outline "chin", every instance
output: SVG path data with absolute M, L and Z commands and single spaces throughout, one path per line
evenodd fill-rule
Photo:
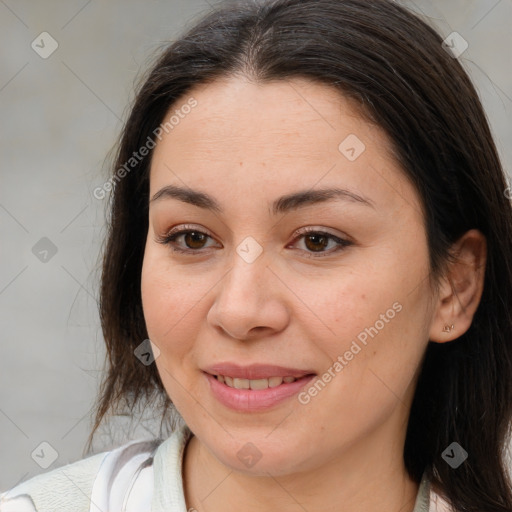
M 266 438 L 271 429 L 266 428 L 263 436 L 253 436 L 249 435 L 239 436 L 243 439 L 229 438 L 226 445 L 215 443 L 214 448 L 208 447 L 215 457 L 224 465 L 236 472 L 254 476 L 282 476 L 306 469 L 308 455 L 304 448 L 304 444 L 299 442 L 286 444 L 284 442 L 287 436 L 280 438 L 276 435 L 274 439 L 269 439 L 273 434 Z M 292 440 L 288 436 L 288 442 Z

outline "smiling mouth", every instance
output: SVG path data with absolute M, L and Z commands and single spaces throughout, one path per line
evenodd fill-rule
M 283 377 L 277 376 L 268 378 L 256 379 L 233 378 L 233 377 L 222 375 L 213 375 L 218 381 L 231 388 L 247 390 L 262 390 L 270 388 L 274 388 L 282 385 L 283 384 L 287 384 L 304 379 L 308 378 L 313 374 L 309 374 L 299 378 L 289 376 Z

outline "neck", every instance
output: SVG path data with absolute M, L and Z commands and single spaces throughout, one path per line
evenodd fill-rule
M 239 472 L 223 464 L 193 435 L 189 441 L 184 454 L 183 475 L 185 498 L 188 509 L 228 512 L 242 510 L 249 512 L 264 512 L 274 510 L 277 503 L 281 512 L 295 512 L 299 510 L 314 510 L 318 512 L 332 512 L 342 510 L 346 512 L 380 512 L 384 510 L 394 510 L 402 512 L 413 512 L 419 486 L 408 476 L 403 463 L 403 443 L 392 444 L 384 442 L 383 436 L 376 432 L 373 436 L 335 456 L 320 467 L 315 467 L 310 471 L 278 476 L 254 476 Z

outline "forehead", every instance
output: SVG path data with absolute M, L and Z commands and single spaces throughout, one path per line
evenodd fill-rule
M 186 185 L 212 189 L 217 185 L 229 183 L 235 188 L 244 185 L 256 194 L 258 189 L 265 188 L 267 193 L 273 189 L 313 187 L 317 184 L 326 186 L 347 185 L 379 195 L 383 201 L 418 203 L 415 190 L 393 157 L 389 140 L 383 131 L 360 115 L 356 106 L 332 87 L 302 79 L 284 80 L 262 83 L 254 83 L 242 77 L 231 77 L 195 87 L 175 103 L 164 118 L 164 122 L 192 98 L 197 102 L 196 106 L 179 116 L 179 120 L 158 142 L 153 154 L 150 184 L 152 194 L 162 186 L 184 180 Z
M 355 106 L 332 87 L 302 79 L 284 80 L 261 83 L 254 83 L 243 77 L 231 77 L 200 85 L 192 90 L 172 107 L 166 118 L 193 96 L 198 105 L 171 130 L 176 145 L 186 139 L 188 144 L 194 143 L 195 147 L 209 151 L 222 150 L 229 145 L 231 154 L 244 153 L 257 147 L 259 153 L 266 150 L 275 154 L 281 146 L 295 149 L 291 155 L 284 152 L 278 156 L 293 158 L 307 156 L 324 160 L 330 153 L 339 156 L 338 145 L 344 133 L 348 134 L 351 130 L 359 133 L 361 137 L 370 135 L 379 137 L 379 130 L 362 119 Z M 380 144 L 387 142 L 381 136 Z M 236 145 L 237 140 L 244 145 Z

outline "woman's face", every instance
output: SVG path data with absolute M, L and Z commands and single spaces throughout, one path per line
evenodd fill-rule
M 341 457 L 357 456 L 370 448 L 377 457 L 402 454 L 407 421 L 418 369 L 428 340 L 432 314 L 427 241 L 419 196 L 393 159 L 384 132 L 362 119 L 354 108 L 332 88 L 302 80 L 280 81 L 259 86 L 237 77 L 196 88 L 164 117 L 181 112 L 156 146 L 151 164 L 149 224 L 142 274 L 142 298 L 149 337 L 161 352 L 155 361 L 167 393 L 199 441 L 225 466 L 254 474 L 283 474 L 312 469 Z M 179 109 L 192 97 L 198 102 L 194 108 Z M 293 382 L 281 381 L 285 376 L 298 378 Z M 228 376 L 220 381 L 211 375 Z

